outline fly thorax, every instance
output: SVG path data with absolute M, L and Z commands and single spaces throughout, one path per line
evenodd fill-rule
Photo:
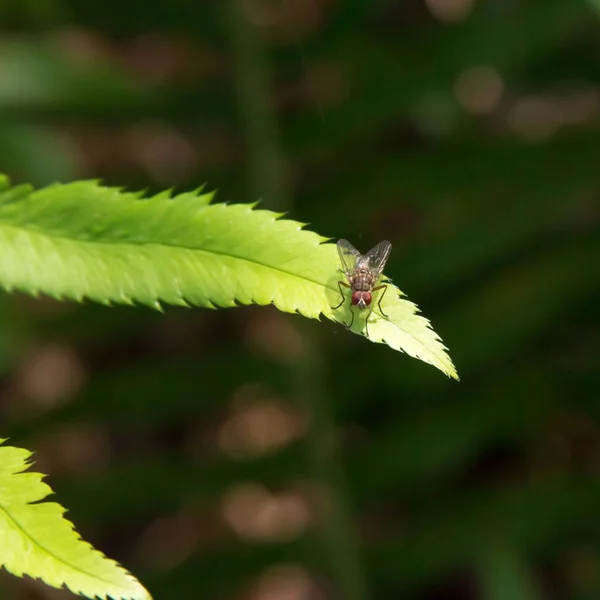
M 353 278 L 352 287 L 355 291 L 359 291 L 366 292 L 371 290 L 373 286 L 372 276 L 366 271 L 359 271 Z

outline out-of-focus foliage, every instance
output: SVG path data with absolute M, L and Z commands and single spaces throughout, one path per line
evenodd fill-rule
M 449 382 L 427 366 L 340 331 L 255 306 L 220 312 L 174 308 L 161 315 L 145 309 L 107 308 L 9 296 L 0 297 L 1 432 L 15 444 L 36 449 L 36 460 L 85 538 L 136 573 L 155 598 L 365 598 L 583 600 L 600 598 L 600 530 L 598 526 L 600 434 L 599 218 L 600 20 L 592 2 L 581 0 L 406 0 L 300 0 L 128 3 L 57 0 L 3 3 L 0 63 L 0 163 L 13 180 L 40 184 L 92 177 L 130 189 L 193 189 L 206 181 L 222 200 L 247 203 L 262 197 L 265 208 L 284 212 L 326 236 L 348 238 L 361 249 L 388 238 L 394 247 L 385 273 L 420 306 L 451 349 L 462 383 Z M 5 598 L 42 597 L 30 584 L 7 577 L 0 580 Z
M 66 510 L 55 502 L 41 502 L 51 493 L 51 489 L 41 481 L 42 475 L 32 472 L 23 473 L 29 466 L 30 453 L 25 450 L 4 445 L 0 450 L 0 477 L 2 493 L 0 503 L 0 531 L 4 542 L 0 551 L 0 562 L 9 572 L 20 576 L 24 574 L 57 588 L 64 586 L 76 593 L 91 598 L 126 598 L 148 600 L 148 593 L 132 576 L 81 539 L 74 530 L 72 524 L 62 516 Z

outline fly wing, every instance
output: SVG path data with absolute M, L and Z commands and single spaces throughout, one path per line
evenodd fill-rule
M 375 280 L 379 278 L 385 266 L 391 251 L 391 243 L 386 240 L 380 242 L 375 246 L 364 256 L 364 260 L 367 262 L 367 266 L 373 275 Z
M 337 243 L 337 247 L 339 255 L 345 275 L 349 278 L 353 274 L 357 261 L 362 258 L 360 253 L 351 243 L 344 239 L 340 239 Z

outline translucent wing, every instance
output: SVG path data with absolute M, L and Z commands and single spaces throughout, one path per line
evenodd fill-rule
M 391 251 L 391 243 L 386 240 L 380 242 L 365 254 L 361 261 L 366 261 L 366 266 L 372 273 L 375 279 L 378 279 L 384 268 Z
M 344 239 L 340 239 L 337 243 L 337 248 L 344 272 L 348 278 L 353 274 L 357 261 L 363 257 L 360 253 L 351 243 Z

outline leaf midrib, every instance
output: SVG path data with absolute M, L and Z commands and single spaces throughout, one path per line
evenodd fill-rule
M 101 245 L 105 244 L 110 245 L 152 246 L 181 249 L 193 252 L 198 252 L 210 255 L 222 256 L 246 262 L 282 273 L 314 284 L 335 291 L 334 287 L 326 285 L 319 281 L 254 259 L 226 252 L 221 252 L 199 248 L 193 248 L 166 242 L 151 242 L 104 240 L 91 240 L 50 233 L 46 230 L 33 227 L 21 226 L 10 224 L 0 219 L 0 225 L 18 231 L 22 230 L 37 235 L 41 235 L 51 239 L 57 239 L 66 241 L 72 243 L 94 245 Z
M 0 503 L 0 508 L 10 522 L 34 545 L 58 562 L 86 576 L 111 586 L 115 586 L 127 592 L 130 591 L 121 585 L 91 573 L 73 564 L 58 556 L 44 545 L 40 543 L 28 533 L 6 508 L 4 504 Z M 21 505 L 30 507 L 34 510 L 35 504 L 26 503 Z M 104 560 L 110 560 L 106 557 L 99 553 L 100 557 Z M 86 543 L 80 538 L 75 541 L 84 544 Z M 87 550 L 93 552 L 99 552 L 91 547 Z M 43 575 L 32 575 L 35 577 L 39 577 L 44 580 Z M 118 569 L 121 568 L 114 563 L 112 566 Z M 71 529 L 74 536 L 77 536 L 75 530 Z M 68 585 L 68 582 L 63 581 L 62 585 Z M 59 515 L 59 518 L 64 519 L 63 515 Z M 123 570 L 123 575 L 127 575 Z M 131 581 L 132 585 L 136 582 Z M 31 576 L 31 573 L 25 573 Z M 18 475 L 13 473 L 13 476 Z

